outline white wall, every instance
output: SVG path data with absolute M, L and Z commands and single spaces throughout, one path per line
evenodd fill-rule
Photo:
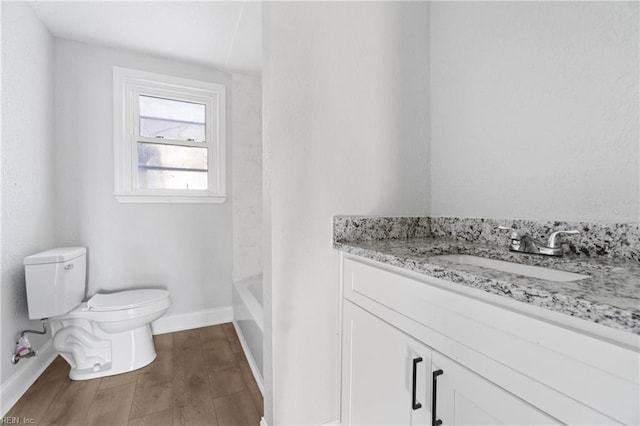
M 428 138 L 429 134 L 428 87 L 428 3 L 386 3 L 274 2 L 264 6 L 263 23 L 265 49 L 263 71 L 266 200 L 265 215 L 267 260 L 271 257 L 270 265 L 265 264 L 265 310 L 266 416 L 269 424 L 321 424 L 338 418 L 339 384 L 339 299 L 337 254 L 332 248 L 332 216 L 338 214 L 422 215 L 428 212 Z
M 26 4 L 2 2 L 2 80 L 1 84 L 2 114 L 2 206 L 1 309 L 0 382 L 4 391 L 8 380 L 37 360 L 29 360 L 13 365 L 10 361 L 19 331 L 28 328 L 39 328 L 39 322 L 28 321 L 23 262 L 25 256 L 50 248 L 54 243 L 55 225 L 53 147 L 53 84 L 52 80 L 53 60 L 53 39 L 31 10 Z M 35 336 L 30 341 L 36 347 L 40 347 L 46 338 Z M 14 397 L 3 393 L 2 409 L 5 410 L 5 400 Z
M 262 273 L 262 261 L 261 257 L 262 245 L 262 140 L 262 98 L 260 77 L 244 74 L 234 73 L 232 77 L 232 95 L 233 99 L 232 114 L 233 142 L 232 146 L 233 228 L 233 280 L 236 281 Z
M 431 213 L 436 216 L 449 216 L 581 221 L 636 222 L 640 219 L 639 154 L 639 71 L 638 2 L 434 2 L 431 7 Z
M 149 56 L 139 53 L 99 47 L 65 40 L 55 39 L 55 114 L 57 213 L 56 239 L 60 245 L 87 245 L 89 252 L 89 295 L 101 290 L 126 289 L 135 286 L 166 286 L 171 293 L 172 306 L 166 315 L 177 315 L 231 306 L 232 252 L 232 217 L 230 200 L 221 205 L 122 204 L 114 199 L 112 104 L 112 66 L 118 66 L 225 84 L 230 99 L 230 75 L 213 69 Z M 231 176 L 228 166 L 227 182 Z

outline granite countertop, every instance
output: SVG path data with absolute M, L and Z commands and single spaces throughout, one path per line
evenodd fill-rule
M 345 252 L 401 268 L 537 306 L 617 329 L 640 335 L 640 263 L 629 259 L 599 258 L 590 258 L 569 254 L 562 257 L 551 257 L 510 252 L 504 245 L 431 237 L 352 241 L 334 241 L 334 247 Z M 466 254 L 589 275 L 590 278 L 569 282 L 558 282 L 524 276 L 481 267 L 461 264 L 435 257 L 443 254 Z

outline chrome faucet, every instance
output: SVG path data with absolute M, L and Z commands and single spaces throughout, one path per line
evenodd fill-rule
M 534 238 L 525 232 L 517 230 L 513 228 L 504 226 L 499 226 L 498 229 L 511 231 L 510 238 L 510 243 L 509 247 L 511 251 L 552 256 L 563 256 L 562 247 L 558 241 L 557 236 L 561 234 L 575 235 L 581 233 L 577 230 L 561 231 L 552 232 L 549 236 L 546 245 L 536 242 Z

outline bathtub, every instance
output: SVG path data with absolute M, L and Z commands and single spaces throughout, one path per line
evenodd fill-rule
M 263 393 L 263 318 L 262 275 L 257 275 L 234 283 L 233 289 L 234 325 L 250 367 L 260 389 Z

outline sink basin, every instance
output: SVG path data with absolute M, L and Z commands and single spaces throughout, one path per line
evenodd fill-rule
M 481 257 L 469 255 L 459 255 L 444 255 L 436 256 L 437 258 L 461 264 L 476 266 L 530 277 L 559 282 L 569 282 L 589 278 L 591 276 L 542 267 L 526 265 Z

